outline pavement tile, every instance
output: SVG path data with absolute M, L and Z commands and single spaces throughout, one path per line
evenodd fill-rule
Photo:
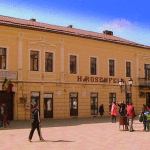
M 30 121 L 11 121 L 11 125 L 4 129 L 0 128 L 0 150 L 9 150 L 7 149 L 16 150 L 50 150 L 98 150 L 140 150 L 144 148 L 144 150 L 150 149 L 147 142 L 150 137 L 150 132 L 143 132 L 143 124 L 138 121 L 139 120 L 135 120 L 133 125 L 135 130 L 134 132 L 124 131 L 119 131 L 119 122 L 111 123 L 111 117 L 105 117 L 101 118 L 97 117 L 97 118 L 62 119 L 54 120 L 55 119 L 49 120 L 43 120 L 41 129 L 43 137 L 46 141 L 44 142 L 40 142 L 38 137 L 37 130 L 35 130 L 32 140 L 32 142 L 28 142 L 28 138 L 30 130 Z

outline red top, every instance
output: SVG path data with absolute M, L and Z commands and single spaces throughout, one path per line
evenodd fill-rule
M 112 105 L 111 111 L 111 115 L 112 115 L 116 116 L 117 114 L 117 105 Z
M 132 105 L 128 105 L 127 110 L 127 116 L 130 118 L 134 118 L 135 115 L 134 108 Z

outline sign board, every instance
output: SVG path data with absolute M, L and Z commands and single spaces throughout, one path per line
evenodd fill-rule
M 29 111 L 30 107 L 30 104 L 26 104 L 25 106 L 27 110 L 28 109 Z
M 70 97 L 77 97 L 77 93 L 72 93 L 71 92 Z
M 17 72 L 4 71 L 0 71 L 0 79 L 5 79 L 3 78 L 12 79 L 17 79 Z
M 44 94 L 44 98 L 52 98 L 52 94 Z
M 31 96 L 35 97 L 39 97 L 39 92 L 31 92 Z
M 91 97 L 97 97 L 97 93 L 93 93 L 92 92 Z
M 57 91 L 57 95 L 62 95 L 62 91 Z

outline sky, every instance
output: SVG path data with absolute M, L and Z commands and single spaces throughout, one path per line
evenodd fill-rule
M 37 22 L 41 22 L 50 24 L 55 25 L 67 27 L 69 25 L 73 25 L 73 29 L 74 28 L 91 31 L 101 33 L 105 30 L 109 30 L 113 31 L 114 36 L 126 39 L 131 41 L 150 46 L 150 17 L 149 4 L 150 4 L 149 0 L 141 0 L 143 1 L 137 0 L 59 0 L 18 0 L 0 0 L 0 15 L 8 16 L 17 18 L 30 20 L 31 18 L 35 18 Z

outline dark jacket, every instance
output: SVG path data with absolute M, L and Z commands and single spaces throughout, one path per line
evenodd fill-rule
M 102 104 L 99 108 L 100 115 L 101 113 L 103 116 L 104 111 L 104 108 Z
M 39 110 L 34 108 L 33 108 L 31 112 L 31 124 L 36 124 L 40 123 L 39 112 Z
M 125 114 L 125 106 L 126 108 L 125 104 L 119 104 L 117 105 L 121 108 L 119 108 L 119 113 Z

